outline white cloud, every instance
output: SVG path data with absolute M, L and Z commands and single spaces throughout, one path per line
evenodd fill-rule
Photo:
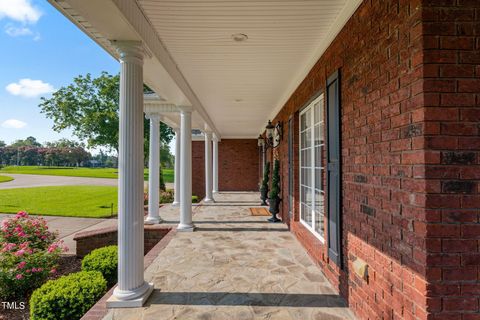
M 5 17 L 19 22 L 26 23 L 35 23 L 41 18 L 42 12 L 37 8 L 32 5 L 30 0 L 0 0 L 0 19 Z
M 27 27 L 21 26 L 23 27 L 17 27 L 10 24 L 5 27 L 5 31 L 8 35 L 13 37 L 24 36 L 33 35 L 33 32 Z
M 5 128 L 14 129 L 19 129 L 23 128 L 28 124 L 24 122 L 16 119 L 10 119 L 3 122 L 2 122 L 1 126 Z
M 20 79 L 18 83 L 11 83 L 6 86 L 6 90 L 13 95 L 26 97 L 30 98 L 31 97 L 36 97 L 45 94 L 53 92 L 55 88 L 51 84 L 43 82 L 42 80 L 34 80 L 26 78 L 27 79 Z

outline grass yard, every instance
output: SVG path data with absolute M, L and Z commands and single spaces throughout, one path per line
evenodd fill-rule
M 13 178 L 8 176 L 0 175 L 0 183 L 5 182 L 11 181 L 14 180 Z
M 105 178 L 118 178 L 118 168 L 87 168 L 65 167 L 20 166 L 8 166 L 0 169 L 0 173 L 27 174 L 45 175 L 62 176 L 84 177 Z M 174 181 L 174 169 L 162 169 L 165 182 L 170 183 Z M 148 169 L 144 169 L 144 180 L 148 181 Z
M 24 188 L 0 190 L 0 212 L 5 213 L 15 213 L 19 211 L 25 211 L 31 214 L 51 215 L 81 217 L 88 217 L 99 218 L 111 216 L 111 205 L 113 202 L 113 211 L 115 216 L 117 211 L 117 187 L 103 186 L 60 186 L 56 187 L 46 187 Z

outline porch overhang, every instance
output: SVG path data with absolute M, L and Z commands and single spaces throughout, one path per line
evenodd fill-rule
M 208 1 L 102 0 L 48 0 L 53 5 L 117 60 L 119 56 L 112 41 L 119 40 L 141 41 L 144 49 L 144 82 L 165 100 L 175 105 L 192 107 L 192 128 L 211 131 L 219 138 L 247 138 L 254 139 L 262 132 L 267 121 L 275 116 L 326 49 L 362 1 L 356 0 L 297 1 L 293 0 L 273 1 L 222 1 L 213 3 Z M 235 41 L 231 36 L 245 33 L 247 39 L 244 43 Z

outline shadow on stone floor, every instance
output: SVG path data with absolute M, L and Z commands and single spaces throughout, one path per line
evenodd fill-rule
M 266 220 L 264 221 L 255 221 L 247 220 L 243 221 L 217 220 L 207 221 L 209 220 L 202 221 L 198 221 L 194 220 L 193 223 L 196 224 L 270 224 L 270 222 Z M 178 220 L 174 221 L 175 220 L 164 220 L 163 223 L 168 224 L 178 224 L 179 222 Z M 266 215 L 265 218 L 269 218 Z
M 202 204 L 202 207 L 260 207 L 260 205 L 258 204 L 251 204 L 253 203 L 248 204 L 236 203 L 238 202 L 232 203 L 222 203 L 214 202 L 216 203 Z
M 302 294 L 280 293 L 250 293 L 236 292 L 232 293 L 226 292 L 163 292 L 159 289 L 155 289 L 145 306 L 156 305 L 191 305 L 214 306 L 250 306 L 293 307 L 303 307 L 332 308 L 345 307 L 345 303 L 339 295 L 331 294 Z
M 261 203 L 261 201 L 251 201 L 235 200 L 236 201 L 228 200 L 230 201 L 215 200 L 215 203 L 245 203 L 257 206 L 262 206 L 258 203 Z
M 198 227 L 194 230 L 197 231 L 202 232 L 220 232 L 224 231 L 235 232 L 286 232 L 290 231 L 287 229 L 281 228 L 218 228 L 202 227 Z

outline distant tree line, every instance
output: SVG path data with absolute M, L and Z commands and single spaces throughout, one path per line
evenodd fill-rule
M 0 166 L 18 165 L 21 166 L 56 166 L 79 167 L 117 167 L 118 163 L 118 157 L 100 150 L 98 154 L 93 155 L 85 149 L 85 144 L 66 139 L 62 139 L 52 142 L 39 143 L 35 137 L 30 136 L 23 140 L 17 140 L 9 145 L 0 140 Z M 171 154 L 168 145 L 162 144 L 161 153 L 161 165 L 165 168 L 172 168 L 174 163 L 174 158 Z M 146 157 L 144 162 L 148 163 L 148 157 Z
M 23 140 L 18 140 L 9 145 L 0 140 L 0 165 L 19 165 L 24 166 L 28 165 L 49 166 L 90 166 L 90 161 L 93 157 L 89 152 L 85 150 L 84 145 L 80 143 L 66 139 L 62 139 L 54 142 L 47 142 L 43 145 L 37 141 L 35 137 L 29 137 Z

